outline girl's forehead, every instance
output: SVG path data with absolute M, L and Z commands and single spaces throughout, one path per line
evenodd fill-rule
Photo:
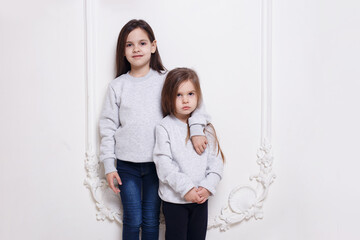
M 195 87 L 193 83 L 190 79 L 188 79 L 186 80 L 180 84 L 178 91 L 180 92 L 181 91 L 191 91 L 195 90 Z
M 146 31 L 140 28 L 135 28 L 137 29 L 132 30 L 127 37 L 127 41 L 134 41 L 145 40 L 149 40 L 149 39 L 148 35 Z

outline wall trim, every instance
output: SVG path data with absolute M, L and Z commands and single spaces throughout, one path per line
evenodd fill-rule
M 271 150 L 271 116 L 272 68 L 272 0 L 261 0 L 261 131 L 260 146 L 257 153 L 257 158 L 256 162 L 259 166 L 259 173 L 251 176 L 249 185 L 240 185 L 236 187 L 230 192 L 227 202 L 218 215 L 209 219 L 208 229 L 215 228 L 225 231 L 235 224 L 251 219 L 262 219 L 264 214 L 263 208 L 263 204 L 268 194 L 269 188 L 276 176 L 272 171 L 273 158 Z M 96 21 L 96 17 L 94 11 L 95 0 L 84 0 L 84 24 L 85 66 L 84 66 L 86 86 L 86 106 L 87 110 L 86 119 L 86 149 L 85 166 L 87 174 L 84 184 L 90 191 L 97 208 L 96 216 L 98 220 L 106 220 L 115 221 L 122 224 L 122 213 L 120 197 L 116 195 L 108 188 L 106 180 L 101 177 L 100 171 L 99 159 L 95 152 L 96 146 L 97 126 L 95 112 L 95 94 L 94 89 L 96 72 L 96 32 L 94 29 Z

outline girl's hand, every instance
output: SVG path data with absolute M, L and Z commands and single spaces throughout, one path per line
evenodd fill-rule
M 206 188 L 200 187 L 197 189 L 197 193 L 201 199 L 202 198 L 203 198 L 202 201 L 196 203 L 200 204 L 204 203 L 209 197 L 211 194 Z
M 202 201 L 203 200 L 199 195 L 196 188 L 195 187 L 193 188 L 184 196 L 185 200 L 190 202 L 197 203 Z
M 193 136 L 191 139 L 193 145 L 196 152 L 200 155 L 205 151 L 206 147 L 208 142 L 206 137 L 204 136 L 200 136 L 201 135 L 197 136 Z
M 106 178 L 109 186 L 113 191 L 116 195 L 117 194 L 121 191 L 120 190 L 117 186 L 116 188 L 114 184 L 114 179 L 115 177 L 117 181 L 121 186 L 122 184 L 121 180 L 117 172 L 109 172 L 111 173 L 106 174 Z

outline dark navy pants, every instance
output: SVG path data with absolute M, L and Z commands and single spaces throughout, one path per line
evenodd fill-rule
M 141 227 L 142 232 L 141 240 L 158 240 L 159 232 L 159 217 L 161 200 L 158 195 L 158 178 L 156 172 L 155 164 L 153 162 L 145 163 L 135 163 L 117 160 L 117 170 L 123 184 L 119 186 L 120 190 L 120 194 L 123 206 L 123 240 L 139 240 L 139 232 Z
M 206 203 L 200 204 L 195 203 L 185 204 L 176 204 L 167 202 L 163 202 L 163 213 L 165 217 L 166 228 L 165 239 L 168 240 L 205 240 L 207 228 L 208 218 L 208 201 L 204 202 Z

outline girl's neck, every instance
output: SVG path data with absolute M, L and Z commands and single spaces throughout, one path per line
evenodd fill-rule
M 190 115 L 180 115 L 175 113 L 174 116 L 181 121 L 187 124 L 188 122 L 188 117 L 189 119 Z
M 141 67 L 142 68 L 131 67 L 131 69 L 129 73 L 132 77 L 142 77 L 146 76 L 149 72 L 150 70 L 150 66 L 148 65 L 149 66 Z

